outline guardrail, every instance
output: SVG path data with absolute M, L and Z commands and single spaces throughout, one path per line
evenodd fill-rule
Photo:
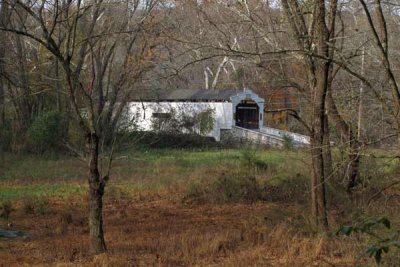
M 231 132 L 234 137 L 240 139 L 245 139 L 252 142 L 262 144 L 270 145 L 276 147 L 283 147 L 285 143 L 285 135 L 292 139 L 294 147 L 306 147 L 310 145 L 310 138 L 304 135 L 293 133 L 272 128 L 264 127 L 260 130 L 256 130 L 248 129 L 236 126 L 233 126 Z
M 305 146 L 309 146 L 310 144 L 310 137 L 305 135 L 295 133 L 277 129 L 268 127 L 263 127 L 259 130 L 262 132 L 271 135 L 279 136 L 279 137 L 283 138 L 286 136 L 290 137 L 295 143 L 298 143 Z
M 268 134 L 258 131 L 244 128 L 236 126 L 232 126 L 232 134 L 235 138 L 244 139 L 245 139 L 254 143 L 264 144 L 269 145 L 276 147 L 283 147 L 284 143 L 284 139 L 280 137 L 273 135 Z

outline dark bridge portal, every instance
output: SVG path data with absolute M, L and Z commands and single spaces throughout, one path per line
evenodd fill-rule
M 242 103 L 237 105 L 236 110 L 236 126 L 237 126 L 249 129 L 259 129 L 259 108 L 257 104 L 253 103 Z

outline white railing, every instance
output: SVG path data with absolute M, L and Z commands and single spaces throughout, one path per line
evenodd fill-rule
M 235 138 L 244 139 L 255 143 L 264 144 L 277 147 L 283 147 L 284 143 L 284 139 L 278 136 L 274 135 L 272 135 L 258 131 L 244 128 L 236 126 L 233 126 L 231 132 L 232 130 L 232 133 Z
M 270 135 L 273 135 L 278 137 L 283 138 L 286 136 L 290 137 L 293 141 L 304 145 L 310 145 L 310 137 L 305 135 L 295 133 L 277 129 L 268 127 L 261 127 L 260 132 Z
M 310 138 L 307 136 L 290 132 L 280 130 L 272 128 L 266 127 L 261 128 L 263 129 L 258 130 L 248 129 L 236 126 L 233 126 L 230 132 L 236 138 L 240 139 L 244 139 L 252 142 L 261 144 L 265 144 L 277 147 L 283 147 L 285 144 L 285 135 L 291 138 L 293 142 L 294 147 L 300 148 L 303 147 L 308 147 L 310 144 Z

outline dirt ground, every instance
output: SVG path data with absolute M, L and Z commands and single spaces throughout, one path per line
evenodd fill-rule
M 152 195 L 133 199 L 107 200 L 105 204 L 105 229 L 108 253 L 94 257 L 90 254 L 88 240 L 88 229 L 86 221 L 85 199 L 63 200 L 53 200 L 47 205 L 51 206 L 41 214 L 28 214 L 19 206 L 11 218 L 12 228 L 21 230 L 28 234 L 28 237 L 16 239 L 0 239 L 0 266 L 349 266 L 354 265 L 355 258 L 349 252 L 349 248 L 342 244 L 336 246 L 334 241 L 328 241 L 326 237 L 312 237 L 298 233 L 286 224 L 292 220 L 289 215 L 284 218 L 274 215 L 280 208 L 268 203 L 249 204 L 197 205 L 188 205 L 181 202 L 179 197 Z M 8 227 L 4 222 L 0 225 L 3 229 Z

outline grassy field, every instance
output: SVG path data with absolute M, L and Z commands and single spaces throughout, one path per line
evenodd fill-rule
M 130 193 L 158 193 L 166 190 L 181 191 L 191 183 L 210 179 L 223 172 L 231 171 L 239 166 L 243 156 L 243 152 L 239 150 L 220 150 L 206 151 L 168 150 L 149 150 L 131 151 L 117 156 L 112 172 L 112 179 L 108 191 L 112 193 L 121 188 Z M 86 193 L 86 167 L 85 163 L 74 158 L 42 159 L 35 156 L 20 156 L 8 155 L 0 174 L 0 201 L 16 199 L 23 197 L 68 197 Z M 301 164 L 300 159 L 305 155 L 294 152 L 269 151 L 268 153 L 257 153 L 256 157 L 267 164 L 271 170 L 277 170 L 284 167 L 286 161 L 294 160 L 294 164 Z
M 362 170 L 363 184 L 351 198 L 345 193 L 341 177 L 332 177 L 328 184 L 329 219 L 332 233 L 320 234 L 311 223 L 309 212 L 309 157 L 307 151 L 253 150 L 139 150 L 127 151 L 117 156 L 112 173 L 112 178 L 105 192 L 105 230 L 109 254 L 91 257 L 88 247 L 88 228 L 86 224 L 86 164 L 77 159 L 64 156 L 42 157 L 27 155 L 4 155 L 0 168 L 0 205 L 10 210 L 9 217 L 0 219 L 0 229 L 14 229 L 24 231 L 28 236 L 24 238 L 8 239 L 0 238 L 0 266 L 42 265 L 79 266 L 296 266 L 374 266 L 374 261 L 363 253 L 374 240 L 362 234 L 346 237 L 337 236 L 333 234 L 341 225 L 356 222 L 368 217 L 387 216 L 392 220 L 393 230 L 389 234 L 393 233 L 400 224 L 398 186 L 379 193 L 380 188 L 391 182 L 398 172 L 398 162 L 365 158 L 363 166 L 369 166 Z M 397 266 L 400 258 L 394 249 L 384 256 L 385 266 Z M 341 153 L 334 153 L 339 160 Z M 377 193 L 377 197 L 370 200 Z

